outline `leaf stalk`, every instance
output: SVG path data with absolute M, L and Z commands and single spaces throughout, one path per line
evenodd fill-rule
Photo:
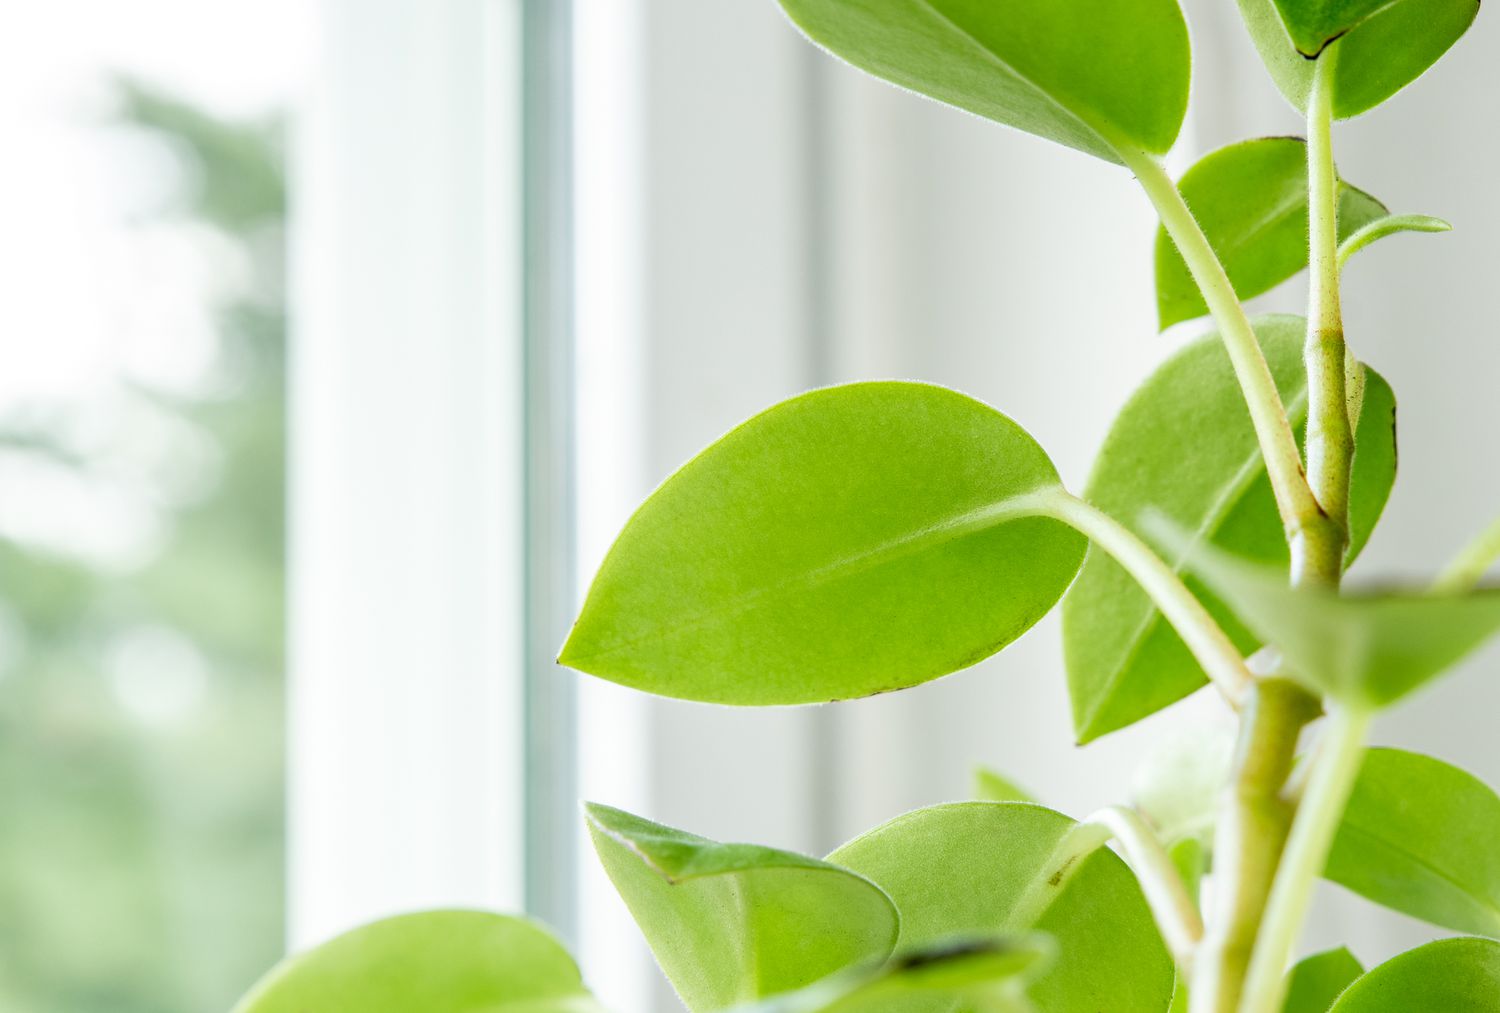
M 1253 680 L 1237 647 L 1175 572 L 1144 541 L 1117 520 L 1078 497 L 1059 489 L 1056 494 L 1036 500 L 1034 509 L 1079 531 L 1114 559 L 1134 578 L 1172 625 L 1212 681 L 1234 707 L 1240 707 Z
M 1159 160 L 1143 152 L 1122 148 L 1121 155 L 1151 201 L 1200 290 L 1218 328 L 1242 390 L 1269 475 L 1280 515 L 1289 535 L 1315 521 L 1321 514 L 1302 467 L 1301 458 L 1285 407 L 1250 322 L 1221 263 L 1177 187 Z

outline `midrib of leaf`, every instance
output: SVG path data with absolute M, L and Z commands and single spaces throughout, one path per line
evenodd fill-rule
M 929 13 L 935 20 L 949 28 L 999 68 L 1033 92 L 1047 104 L 1078 125 L 1094 137 L 1106 148 L 1118 151 L 1118 146 L 1095 126 L 1089 123 L 1073 110 L 1063 104 L 991 49 L 961 25 L 940 10 L 929 0 L 911 0 L 915 5 Z
M 1326 47 L 1338 39 L 1352 32 L 1376 16 L 1407 1 L 1405 0 L 1392 0 L 1375 8 L 1331 38 L 1322 40 L 1318 52 L 1310 54 L 1302 53 L 1294 43 L 1293 48 L 1301 55 L 1310 60 L 1316 59 Z M 1289 41 L 1291 33 L 1281 12 L 1280 5 L 1273 2 L 1272 7 L 1281 23 Z
M 1295 214 L 1298 208 L 1308 202 L 1304 191 L 1290 195 L 1290 202 L 1284 201 L 1279 203 L 1247 229 L 1240 230 L 1236 238 L 1226 240 L 1220 254 L 1221 258 L 1227 260 L 1236 255 L 1262 235 L 1285 219 L 1288 215 Z
M 1217 529 L 1263 468 L 1263 463 L 1257 446 L 1250 453 L 1204 519 L 1192 532 L 1192 543 L 1196 543 Z M 1146 598 L 1146 609 L 1134 632 L 1127 642 L 1128 646 L 1120 663 L 1106 680 L 1104 692 L 1097 697 L 1098 701 L 1086 716 L 1085 728 L 1091 731 L 1102 709 L 1108 704 L 1124 675 L 1130 669 L 1150 634 L 1163 617 L 1150 599 Z M 1306 383 L 1286 405 L 1287 415 L 1294 421 L 1306 405 Z M 1181 552 L 1168 562 L 1174 572 L 1181 572 L 1186 556 Z
M 1439 881 L 1446 884 L 1459 895 L 1460 900 L 1473 910 L 1480 912 L 1490 920 L 1493 932 L 1500 931 L 1500 908 L 1487 897 L 1479 898 L 1470 887 L 1423 857 L 1407 849 L 1391 839 L 1346 820 L 1340 824 L 1340 833 L 1351 833 L 1377 843 L 1404 857 L 1412 864 L 1426 871 Z
M 866 550 L 814 569 L 801 576 L 747 592 L 698 613 L 677 624 L 614 643 L 590 654 L 571 657 L 575 661 L 586 662 L 608 657 L 642 642 L 671 639 L 691 630 L 730 616 L 744 613 L 762 604 L 812 589 L 903 558 L 931 545 L 938 545 L 1016 520 L 1040 515 L 1037 504 L 1050 495 L 1061 493 L 1061 486 L 1048 481 L 1030 489 L 966 512 L 954 515 Z

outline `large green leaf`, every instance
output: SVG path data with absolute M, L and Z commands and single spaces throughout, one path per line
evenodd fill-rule
M 1085 497 L 1135 530 L 1148 509 L 1160 511 L 1196 536 L 1283 569 L 1290 565 L 1284 535 L 1258 445 L 1232 366 L 1217 336 L 1209 336 L 1188 346 L 1164 364 L 1137 390 L 1115 421 L 1098 456 Z M 1062 609 L 1064 646 L 1076 734 L 1083 743 L 1126 726 L 1178 700 L 1205 684 L 1206 677 L 1186 646 L 1133 579 L 1106 554 L 1093 551 Z M 1362 548 L 1379 518 L 1395 476 L 1395 401 L 1388 384 L 1372 370 L 1367 370 L 1351 489 L 1351 559 Z M 1266 358 L 1298 431 L 1306 413 L 1306 384 L 1302 353 L 1304 322 L 1298 317 L 1270 316 L 1253 321 Z M 1247 655 L 1261 642 L 1195 579 L 1188 584 Z
M 1500 797 L 1476 777 L 1440 760 L 1396 749 L 1368 750 L 1328 860 L 1324 876 L 1378 903 L 1453 930 L 1500 937 Z
M 1136 881 L 1120 859 L 1105 847 L 1080 860 L 1060 868 L 1055 851 L 1076 824 L 1067 817 L 1035 804 L 970 802 L 936 806 L 905 814 L 848 843 L 829 856 L 830 860 L 866 875 L 885 889 L 901 913 L 900 947 L 922 947 L 955 935 L 1044 931 L 1058 943 L 1059 961 L 1028 990 L 1040 1013 L 1087 1013 L 1105 1008 L 1113 1013 L 1159 1013 L 1167 1008 L 1173 992 L 1174 970 Z
M 1330 1013 L 1500 1013 L 1500 943 L 1490 939 L 1456 938 L 1434 942 L 1397 956 L 1360 978 L 1341 995 Z
M 475 911 L 441 910 L 393 917 L 355 929 L 275 967 L 235 1008 L 234 1013 L 431 1013 L 591 1013 L 599 1008 L 582 984 L 577 966 L 557 941 L 541 927 L 524 919 Z
M 857 67 L 893 83 L 988 118 L 1116 162 L 1126 146 L 1157 154 L 1165 153 L 1178 135 L 1187 105 L 1190 74 L 1190 48 L 1186 26 L 1176 0 L 1048 0 L 1043 4 L 1032 0 L 780 0 L 790 17 L 812 40 Z
M 1024 995 L 1025 986 L 1055 956 L 1051 940 L 1038 934 L 1020 937 L 998 937 L 956 940 L 930 947 L 906 951 L 888 962 L 851 968 L 798 991 L 775 996 L 748 1007 L 737 1007 L 734 1013 L 922 1013 L 929 1010 L 938 1013 L 960 1009 L 970 1013 L 1031 1013 L 1034 1009 Z
M 1370 0 L 1377 9 L 1340 37 L 1338 58 L 1333 77 L 1333 114 L 1338 118 L 1349 118 L 1379 105 L 1424 73 L 1465 33 L 1479 11 L 1480 0 Z M 1276 0 L 1239 0 L 1242 15 L 1262 58 L 1279 89 L 1298 111 L 1306 111 L 1315 66 L 1293 43 L 1277 9 Z
M 1308 266 L 1309 207 L 1305 142 L 1295 137 L 1270 137 L 1235 143 L 1205 155 L 1184 174 L 1178 186 L 1242 300 L 1266 292 Z M 1159 226 L 1155 245 L 1155 269 L 1159 323 L 1162 328 L 1209 313 L 1187 266 L 1165 229 Z M 1338 227 L 1341 239 L 1387 214 L 1386 208 L 1371 196 L 1346 184 L 1340 184 Z
M 1490 589 L 1468 593 L 1394 592 L 1385 591 L 1333 593 L 1320 588 L 1289 588 L 1283 572 L 1212 548 L 1195 540 L 1179 526 L 1156 516 L 1148 526 L 1158 537 L 1186 556 L 1189 566 L 1260 636 L 1280 649 L 1293 676 L 1315 691 L 1326 694 L 1354 710 L 1369 711 L 1396 702 L 1463 658 L 1500 628 L 1500 590 Z
M 1363 967 L 1348 949 L 1342 947 L 1309 956 L 1295 965 L 1289 974 L 1286 998 L 1281 1013 L 1327 1013 L 1337 998 L 1350 984 L 1364 973 Z
M 690 1011 L 719 1010 L 806 986 L 848 966 L 887 958 L 897 940 L 898 914 L 887 895 L 869 880 L 835 865 L 797 854 L 754 845 L 721 844 L 597 804 L 586 806 L 589 828 L 602 864 L 635 918 L 661 966 Z
M 1059 522 L 1030 516 L 1029 494 L 1058 491 L 1057 473 L 1041 448 L 1016 423 L 978 401 L 944 388 L 909 382 L 872 382 L 822 389 L 791 399 L 739 426 L 668 479 L 637 512 L 610 550 L 559 660 L 616 682 L 667 696 L 744 705 L 823 702 L 909 687 L 975 663 L 1014 640 L 1055 605 L 1079 567 L 1086 541 Z

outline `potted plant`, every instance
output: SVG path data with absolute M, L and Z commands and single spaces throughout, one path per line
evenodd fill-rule
M 1373 109 L 1422 74 L 1470 27 L 1478 0 L 1239 0 L 1245 23 L 1277 87 L 1306 118 L 1306 137 L 1250 139 L 1210 153 L 1174 182 L 1162 165 L 1187 111 L 1191 44 L 1178 0 L 781 0 L 793 23 L 832 54 L 892 83 L 1116 164 L 1134 176 L 1161 217 L 1154 267 L 1161 325 L 1208 317 L 1214 330 L 1164 362 L 1122 409 L 1080 494 L 1065 490 L 1045 452 L 1015 420 L 959 392 L 915 382 L 867 382 L 810 391 L 749 419 L 682 467 L 638 509 L 604 562 L 559 660 L 565 665 L 655 694 L 739 706 L 825 703 L 906 688 L 968 666 L 1006 646 L 1059 603 L 1076 731 L 1083 742 L 1131 724 L 1208 685 L 1238 713 L 1238 739 L 1224 763 L 1190 743 L 1147 769 L 1134 799 L 1076 820 L 1028 798 L 998 775 L 984 780 L 985 798 L 901 814 L 821 858 L 707 839 L 599 804 L 585 809 L 598 854 L 688 1009 L 1200 1013 L 1500 1013 L 1500 797 L 1468 774 L 1434 757 L 1366 746 L 1370 723 L 1500 629 L 1500 594 L 1475 586 L 1500 552 L 1500 523 L 1480 536 L 1427 587 L 1346 589 L 1342 577 L 1378 521 L 1396 471 L 1394 392 L 1344 338 L 1339 273 L 1358 250 L 1396 232 L 1446 230 L 1437 218 L 1393 213 L 1336 171 L 1332 123 Z M 241 1013 L 556 1010 L 594 1007 L 573 962 L 541 926 L 508 916 L 449 910 L 397 917 L 356 930 L 277 968 L 242 1002 Z M 1292 960 L 1318 877 L 1458 933 L 1367 970 L 1345 949 Z M 1308 315 L 1248 318 L 1241 303 L 1308 268 Z

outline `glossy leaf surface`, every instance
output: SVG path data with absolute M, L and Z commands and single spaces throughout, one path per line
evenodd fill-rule
M 1267 291 L 1304 269 L 1308 262 L 1309 207 L 1305 142 L 1297 138 L 1271 137 L 1235 143 L 1204 156 L 1184 174 L 1178 186 L 1242 300 Z M 1163 227 L 1158 228 L 1155 249 L 1155 270 L 1159 324 L 1162 328 L 1208 314 L 1208 309 L 1180 254 Z M 1387 214 L 1385 207 L 1365 192 L 1341 183 L 1338 226 L 1341 239 Z
M 1309 956 L 1295 965 L 1289 974 L 1287 993 L 1283 1006 L 1283 1013 L 1327 1013 L 1337 998 L 1350 984 L 1364 973 L 1363 967 L 1347 948 L 1338 948 Z
M 1334 74 L 1333 109 L 1336 118 L 1349 118 L 1378 106 L 1423 74 L 1467 31 L 1480 7 L 1479 0 L 1399 0 L 1379 4 L 1379 9 L 1350 30 L 1339 40 L 1339 58 Z M 1288 34 L 1274 0 L 1239 0 L 1241 13 L 1264 63 L 1281 92 L 1298 111 L 1306 110 L 1315 65 L 1296 50 Z
M 780 0 L 788 15 L 812 40 L 853 65 L 880 78 L 979 115 L 1115 162 L 1124 145 L 1157 154 L 1165 153 L 1176 139 L 1186 110 L 1190 73 L 1190 52 L 1186 26 L 1176 0 L 1049 0 L 1045 4 L 1026 0 Z
M 968 802 L 936 806 L 905 814 L 848 843 L 829 856 L 830 860 L 866 875 L 885 889 L 901 912 L 900 948 L 923 947 L 956 935 L 1040 931 L 1053 936 L 1058 946 L 1058 960 L 1027 992 L 1041 1013 L 1079 1013 L 1107 1008 L 1112 1013 L 1158 1013 L 1167 1008 L 1173 992 L 1174 970 L 1136 881 L 1120 859 L 1104 847 L 1059 873 L 1053 852 L 1076 822 L 1044 807 L 1021 803 Z
M 1097 458 L 1085 495 L 1092 503 L 1139 532 L 1147 511 L 1159 511 L 1196 536 L 1286 571 L 1290 563 L 1285 538 L 1254 433 L 1231 364 L 1216 335 L 1192 343 L 1166 362 L 1138 389 L 1116 419 Z M 1205 685 L 1206 676 L 1180 638 L 1133 579 L 1107 555 L 1092 551 L 1062 610 L 1064 646 L 1075 732 L 1083 743 L 1142 719 Z M 1395 401 L 1388 384 L 1372 370 L 1367 370 L 1351 487 L 1351 559 L 1363 547 L 1381 514 L 1395 477 Z M 1306 415 L 1306 383 L 1302 355 L 1304 323 L 1300 317 L 1270 316 L 1253 321 L 1264 352 L 1297 431 Z M 1250 653 L 1262 642 L 1196 579 L 1187 583 L 1244 653 Z M 1168 559 L 1182 570 L 1180 557 Z
M 360 927 L 278 965 L 235 1008 L 234 1013 L 409 1013 L 587 1013 L 599 1009 L 585 989 L 573 959 L 545 929 L 525 919 L 475 911 L 445 910 L 397 916 Z
M 1381 748 L 1368 750 L 1328 860 L 1324 876 L 1377 903 L 1453 930 L 1500 937 L 1500 797 L 1480 780 L 1458 768 L 1434 758 L 1402 750 Z
M 1052 942 L 1043 935 L 1020 937 L 959 940 L 905 952 L 884 963 L 852 968 L 800 990 L 773 997 L 749 1007 L 737 1007 L 735 1013 L 942 1013 L 961 1009 L 966 1013 L 1031 1013 L 1035 1009 L 1024 996 L 1025 984 L 1054 958 Z
M 1490 939 L 1458 938 L 1437 941 L 1400 955 L 1379 966 L 1352 984 L 1331 1008 L 1333 1013 L 1500 1013 L 1500 943 Z
M 974 771 L 974 793 L 976 798 L 983 801 L 1000 802 L 1036 802 L 1037 800 L 1030 792 L 1009 778 L 989 768 L 980 766 Z
M 600 805 L 586 806 L 590 832 L 603 866 L 638 923 L 664 972 L 692 1013 L 723 1009 L 808 985 L 851 965 L 885 959 L 896 942 L 899 917 L 889 898 L 869 880 L 830 863 L 789 852 L 752 845 L 721 844 Z
M 560 659 L 563 664 L 659 695 L 738 705 L 795 704 L 858 697 L 911 686 L 971 665 L 1017 638 L 1055 605 L 1080 565 L 1086 541 L 1057 521 L 1028 516 L 1027 495 L 1060 488 L 1052 462 L 1024 430 L 999 412 L 958 392 L 919 383 L 873 382 L 817 390 L 782 403 L 733 430 L 669 478 L 632 517 L 602 565 Z
M 1283 572 L 1197 543 L 1180 527 L 1156 517 L 1149 526 L 1165 542 L 1187 555 L 1189 568 L 1202 578 L 1254 631 L 1280 649 L 1293 675 L 1316 692 L 1325 693 L 1357 711 L 1385 707 L 1416 689 L 1463 658 L 1500 629 L 1500 590 L 1486 590 L 1463 594 L 1438 594 L 1423 592 L 1346 592 L 1338 595 L 1320 589 L 1287 587 Z

